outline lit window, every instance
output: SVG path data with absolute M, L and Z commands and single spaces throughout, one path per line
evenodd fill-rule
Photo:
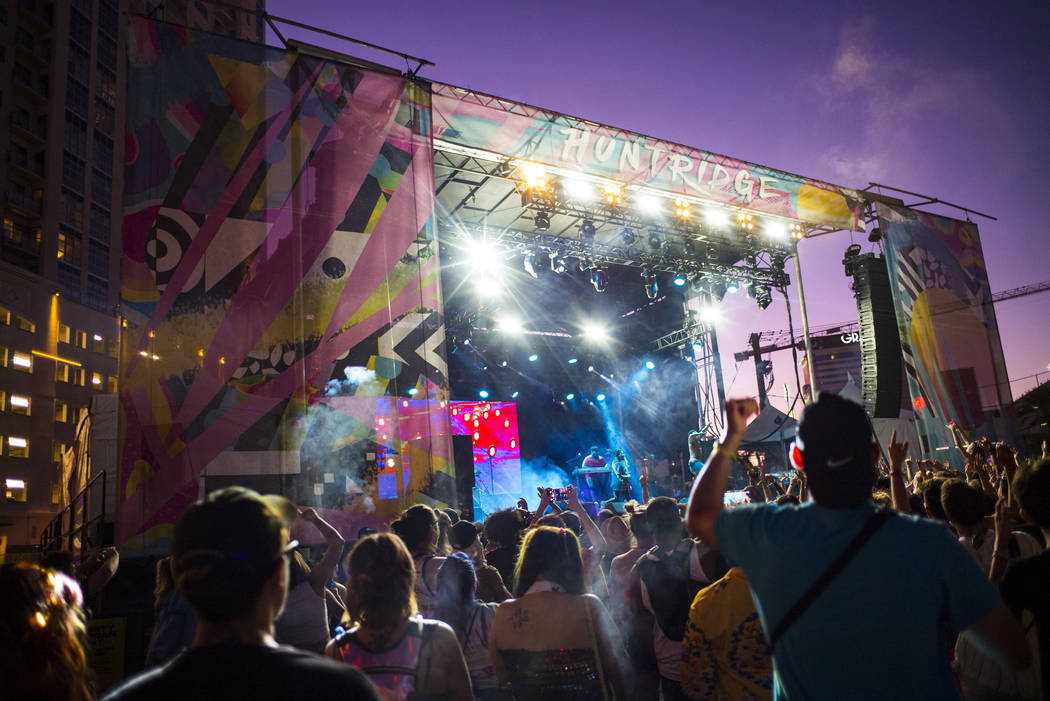
M 25 318 L 20 316 L 16 316 L 16 324 L 20 330 L 25 331 L 31 333 L 35 333 L 35 323 Z
M 117 378 L 112 376 L 108 376 L 107 392 L 114 393 L 118 391 Z
M 60 501 L 60 496 L 61 488 L 59 483 L 53 482 L 51 484 L 51 505 L 55 506 L 59 505 Z
M 106 345 L 103 337 L 98 334 L 93 334 L 92 345 L 93 352 L 102 354 L 106 352 Z
M 91 382 L 92 386 L 97 389 L 101 389 L 103 383 L 103 379 L 101 373 L 92 373 Z
M 72 334 L 71 329 L 68 325 L 60 324 L 59 326 L 58 341 L 67 344 L 71 343 Z
M 76 410 L 76 424 L 79 426 L 82 421 L 88 416 L 88 407 L 78 407 Z
M 60 362 L 56 362 L 56 382 L 70 382 L 70 372 L 71 366 L 65 363 Z
M 27 372 L 32 372 L 33 363 L 32 356 L 28 354 L 18 352 L 14 352 L 12 355 L 11 362 L 12 366 L 20 370 Z
M 3 411 L 6 407 L 6 392 L 0 389 L 0 411 Z
M 56 463 L 61 463 L 63 455 L 68 447 L 64 443 L 56 442 L 53 445 L 53 461 Z
M 8 448 L 8 456 L 14 458 L 28 458 L 28 440 L 22 437 L 16 437 L 12 436 L 7 438 Z
M 0 323 L 6 325 L 10 325 L 10 312 L 7 308 L 0 307 Z
M 5 478 L 5 496 L 7 501 L 11 502 L 26 503 L 26 498 L 27 486 L 25 480 L 12 478 Z
M 11 411 L 15 414 L 26 415 L 26 416 L 30 415 L 30 409 L 31 401 L 28 396 L 12 394 L 10 398 Z
M 55 405 L 55 420 L 57 422 L 64 423 L 68 421 L 68 404 L 64 402 L 56 400 Z
M 79 347 L 85 349 L 87 348 L 87 332 L 80 330 L 75 331 L 76 345 Z
M 7 367 L 8 362 L 9 350 L 5 347 L 0 347 L 0 367 Z
M 86 382 L 86 374 L 83 368 L 73 368 L 73 383 L 81 386 L 85 386 Z
M 117 341 L 110 341 L 108 345 L 109 356 L 113 358 L 118 358 L 119 352 L 119 347 Z

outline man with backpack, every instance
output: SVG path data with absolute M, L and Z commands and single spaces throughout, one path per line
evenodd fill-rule
M 660 677 L 660 687 L 665 701 L 684 699 L 681 689 L 681 669 L 682 643 L 691 603 L 699 590 L 722 577 L 727 571 L 726 563 L 718 552 L 702 543 L 683 537 L 682 524 L 677 503 L 671 497 L 656 497 L 646 507 L 646 517 L 656 545 L 637 561 L 631 573 L 630 598 L 637 621 L 636 630 L 642 631 L 651 620 L 652 640 L 651 645 Z

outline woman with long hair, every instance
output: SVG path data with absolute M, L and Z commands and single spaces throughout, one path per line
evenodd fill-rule
M 445 557 L 437 555 L 440 535 L 437 515 L 431 507 L 419 504 L 408 508 L 400 517 L 391 524 L 391 529 L 404 543 L 412 557 L 415 570 L 415 579 L 413 585 L 417 606 L 423 615 L 428 615 L 435 592 L 436 574 Z
M 475 699 L 490 701 L 510 698 L 505 692 L 499 689 L 489 654 L 489 633 L 499 603 L 484 603 L 477 600 L 475 596 L 478 581 L 473 563 L 468 555 L 462 552 L 455 552 L 446 559 L 437 573 L 437 596 L 432 614 L 434 618 L 448 623 L 456 634 L 464 655 L 472 683 Z
M 90 701 L 93 697 L 86 660 L 85 646 L 86 632 L 82 610 L 83 598 L 79 585 L 67 575 L 24 563 L 0 565 L 0 665 L 0 697 L 25 701 L 43 701 L 53 699 L 76 701 Z
M 514 598 L 500 604 L 490 635 L 490 653 L 493 666 L 500 681 L 508 685 L 516 700 L 523 701 L 584 697 L 624 699 L 623 661 L 622 646 L 607 610 L 597 596 L 587 593 L 579 542 L 574 533 L 567 529 L 540 527 L 527 532 L 515 570 Z
M 367 675 L 386 701 L 437 699 L 452 701 L 471 701 L 471 687 L 467 669 L 455 632 L 445 623 L 421 618 L 417 613 L 413 585 L 416 575 L 412 557 L 400 538 L 384 533 L 365 537 L 357 542 L 351 551 L 347 563 L 346 602 L 347 614 L 356 625 L 327 644 L 325 655 L 359 669 Z

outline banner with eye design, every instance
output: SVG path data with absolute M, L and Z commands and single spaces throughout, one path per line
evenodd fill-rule
M 129 43 L 123 266 L 122 270 L 121 446 L 117 541 L 125 546 L 162 550 L 178 515 L 206 489 L 233 483 L 285 494 L 303 505 L 387 513 L 416 502 L 444 505 L 454 501 L 443 315 L 433 221 L 434 196 L 429 83 L 298 53 L 247 43 L 152 20 L 132 18 Z M 396 473 L 397 495 L 381 499 L 374 488 L 379 469 Z

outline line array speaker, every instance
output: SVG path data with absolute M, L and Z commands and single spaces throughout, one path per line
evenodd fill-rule
M 861 391 L 866 412 L 873 418 L 896 418 L 900 415 L 903 365 L 902 351 L 886 262 L 882 255 L 867 254 L 856 257 L 853 262 L 853 288 L 857 306 L 861 352 Z

